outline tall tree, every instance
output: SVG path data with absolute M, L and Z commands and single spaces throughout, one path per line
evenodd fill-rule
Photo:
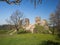
M 54 26 L 56 28 L 57 34 L 60 34 L 60 3 L 58 3 L 55 13 L 56 14 L 51 14 L 50 19 L 51 23 L 53 26 L 53 34 L 54 32 Z
M 59 3 L 56 9 L 55 15 L 56 21 L 55 19 L 56 24 L 56 28 L 59 35 L 60 33 L 60 3 Z
M 9 22 L 12 26 L 13 24 L 15 28 L 18 32 L 21 26 L 22 28 L 23 17 L 23 13 L 17 10 L 10 16 L 10 20 L 8 20 L 8 24 Z
M 50 27 L 52 27 L 53 31 L 52 29 L 52 34 L 54 34 L 54 30 L 55 24 L 55 15 L 52 13 L 50 16 L 49 21 L 50 19 Z

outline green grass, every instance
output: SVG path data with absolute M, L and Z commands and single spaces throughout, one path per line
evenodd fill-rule
M 10 30 L 0 30 L 0 34 L 5 34 Z
M 42 41 L 52 40 L 53 41 L 60 42 L 60 41 L 55 40 L 55 37 L 57 37 L 49 34 L 16 34 L 14 35 L 5 35 L 1 36 L 0 34 L 0 45 L 41 45 Z

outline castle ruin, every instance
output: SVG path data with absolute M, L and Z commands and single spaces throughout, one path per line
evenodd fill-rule
M 36 17 L 35 20 L 35 24 L 32 24 L 30 24 L 30 22 L 28 18 L 25 18 L 25 23 L 24 27 L 28 32 L 28 30 L 32 32 L 33 34 L 34 32 L 33 33 L 35 26 L 35 25 L 36 24 L 39 25 L 44 26 L 47 31 L 49 29 L 47 23 L 47 21 L 45 20 L 41 20 L 41 18 L 40 17 Z

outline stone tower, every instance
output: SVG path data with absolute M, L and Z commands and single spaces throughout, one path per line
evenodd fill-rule
M 43 26 L 47 26 L 48 25 L 46 20 L 44 18 L 41 22 L 42 27 Z
M 29 19 L 27 18 L 25 18 L 25 26 L 28 27 L 30 23 Z
M 40 20 L 41 22 L 40 17 L 36 17 L 35 20 L 35 24 L 41 25 L 40 24 Z
M 45 26 L 44 27 L 47 31 L 49 28 L 47 21 L 48 20 L 43 19 L 41 22 L 41 26 Z

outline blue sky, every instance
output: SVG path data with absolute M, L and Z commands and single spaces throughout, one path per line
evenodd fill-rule
M 22 0 L 24 1 L 20 4 L 22 5 L 13 5 L 15 4 L 11 5 L 10 5 L 5 2 L 0 2 L 0 25 L 8 23 L 6 22 L 6 18 L 7 20 L 9 18 L 11 14 L 17 10 L 21 10 L 19 11 L 23 12 L 24 16 L 25 17 L 30 19 L 30 23 L 34 23 L 35 20 L 34 20 L 36 16 L 40 16 L 42 20 L 43 19 L 47 19 L 48 20 L 50 14 L 55 11 L 56 7 L 58 3 L 58 0 L 46 0 L 48 1 L 44 0 L 42 2 L 42 4 L 36 6 L 38 7 L 34 8 L 34 5 L 27 0 Z

